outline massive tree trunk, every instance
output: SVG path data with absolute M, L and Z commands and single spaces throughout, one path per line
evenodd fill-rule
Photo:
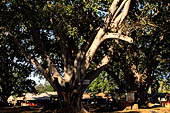
M 146 104 L 145 103 L 147 100 L 147 93 L 148 89 L 145 88 L 147 87 L 141 86 L 137 89 L 137 91 L 135 96 L 136 102 L 140 105 Z
M 145 104 L 145 102 L 146 102 L 148 98 L 147 97 L 147 93 L 149 89 L 149 88 L 152 84 L 154 79 L 155 79 L 154 74 L 154 70 L 155 70 L 157 66 L 153 64 L 156 64 L 152 62 L 153 63 L 149 65 L 153 68 L 152 69 L 148 68 L 145 68 L 144 72 L 142 73 L 140 73 L 137 69 L 137 68 L 134 64 L 131 69 L 134 74 L 134 75 L 136 78 L 136 82 L 133 84 L 136 84 L 136 91 L 137 91 L 136 95 L 135 99 L 136 97 L 136 102 L 140 103 L 138 104 L 141 105 Z
M 89 69 L 90 63 L 91 63 L 96 52 L 100 44 L 104 41 L 108 39 L 123 40 L 132 43 L 133 41 L 130 37 L 126 36 L 125 36 L 120 33 L 118 28 L 120 28 L 123 21 L 127 15 L 130 5 L 131 0 L 114 0 L 111 6 L 108 11 L 107 15 L 104 20 L 99 29 L 96 29 L 95 32 L 97 31 L 96 36 L 88 37 L 94 41 L 90 42 L 87 41 L 86 46 L 82 48 L 74 55 L 72 55 L 73 51 L 77 52 L 72 49 L 74 48 L 69 47 L 68 40 L 65 38 L 60 34 L 56 34 L 56 37 L 59 42 L 60 49 L 61 51 L 61 55 L 64 67 L 63 70 L 64 73 L 61 74 L 53 63 L 50 58 L 50 55 L 45 50 L 45 48 L 43 42 L 40 38 L 39 33 L 40 30 L 33 26 L 32 33 L 33 31 L 33 36 L 32 34 L 33 39 L 38 45 L 40 49 L 41 56 L 44 58 L 47 63 L 46 69 L 40 64 L 36 58 L 30 56 L 21 45 L 17 39 L 17 38 L 9 29 L 9 33 L 13 38 L 15 43 L 17 44 L 21 51 L 30 62 L 35 65 L 58 93 L 62 112 L 73 113 L 79 112 L 81 107 L 81 97 L 88 85 L 105 69 L 108 64 L 110 60 L 110 53 L 109 55 L 105 55 L 101 61 L 99 63 L 94 69 Z M 112 30 L 109 29 L 117 29 L 118 32 L 107 32 Z M 113 53 L 112 48 L 114 47 L 110 47 L 109 50 L 112 54 Z M 89 82 L 85 84 L 84 83 L 87 79 Z M 37 34 L 39 35 L 34 35 Z
M 69 92 L 64 92 L 62 93 L 62 97 L 59 99 L 62 99 L 62 106 L 61 107 L 56 109 L 56 112 L 59 113 L 63 112 L 64 113 L 79 113 L 77 112 L 81 111 L 81 95 L 78 93 L 72 93 L 72 94 L 71 96 L 71 91 L 67 91 Z

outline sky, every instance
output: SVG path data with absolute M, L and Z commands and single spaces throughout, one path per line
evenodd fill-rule
M 37 75 L 35 78 L 32 74 L 30 77 L 27 78 L 35 81 L 37 85 L 41 83 L 41 84 L 45 84 L 46 79 L 45 81 L 45 79 L 41 79 L 40 81 L 40 79 Z

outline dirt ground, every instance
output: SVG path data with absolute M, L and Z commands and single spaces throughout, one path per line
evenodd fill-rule
M 128 110 L 118 111 L 112 112 L 115 113 L 170 113 L 170 108 L 158 107 L 156 108 L 148 109 L 144 109 L 134 110 L 136 111 L 132 110 Z
M 88 113 L 170 113 L 170 108 L 160 107 L 156 107 L 154 108 L 141 109 L 135 110 L 124 110 L 118 111 L 106 112 L 108 111 L 104 112 L 92 112 L 92 111 Z
M 28 108 L 29 107 L 22 108 L 24 107 L 20 108 L 22 107 L 8 107 L 4 108 L 0 108 L 0 113 L 54 113 L 54 110 L 46 109 L 46 110 L 43 108 L 38 108 L 34 107 Z M 128 110 L 114 111 L 110 112 L 106 111 L 107 112 L 97 112 L 93 111 L 87 112 L 85 113 L 170 113 L 170 108 L 160 107 L 153 107 L 155 108 L 146 109 L 130 110 Z

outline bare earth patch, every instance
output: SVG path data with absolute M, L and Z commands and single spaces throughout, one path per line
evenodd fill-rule
M 128 110 L 118 111 L 112 112 L 114 113 L 170 113 L 170 108 L 158 107 L 159 108 L 145 109 L 134 110 L 136 111 L 132 110 Z
M 46 110 L 42 108 L 22 108 L 24 107 L 20 108 L 22 107 L 15 108 L 11 108 L 8 107 L 4 108 L 0 108 L 0 113 L 54 113 L 54 110 L 46 109 Z M 170 113 L 170 108 L 159 107 L 155 107 L 157 108 L 147 109 L 131 110 L 113 111 L 115 112 L 85 112 L 88 113 Z

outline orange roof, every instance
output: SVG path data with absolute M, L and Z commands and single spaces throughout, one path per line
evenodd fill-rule
M 84 93 L 82 97 L 82 99 L 90 99 L 90 95 L 92 94 L 89 93 Z
M 104 93 L 99 93 L 95 95 L 101 97 L 103 98 L 106 98 Z

